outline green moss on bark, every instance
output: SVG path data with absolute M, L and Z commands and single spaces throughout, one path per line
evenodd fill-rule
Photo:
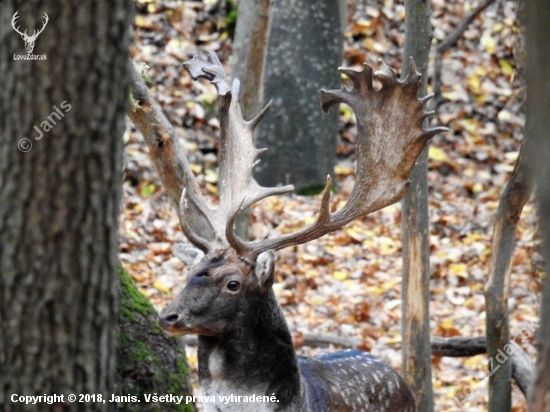
M 144 394 L 153 393 L 160 395 L 172 394 L 178 396 L 192 395 L 189 379 L 189 368 L 186 361 L 185 352 L 180 340 L 167 336 L 158 325 L 157 320 L 158 316 L 154 308 L 135 286 L 127 272 L 119 265 L 120 286 L 120 295 L 119 340 L 117 368 L 117 395 L 130 396 L 137 396 L 140 402 L 118 404 L 116 409 L 127 412 L 160 411 L 189 412 L 196 411 L 194 404 L 178 404 L 163 403 L 162 405 L 145 402 Z

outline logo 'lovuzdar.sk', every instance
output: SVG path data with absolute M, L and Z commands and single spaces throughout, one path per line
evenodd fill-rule
M 16 21 L 19 17 L 19 11 L 17 10 L 14 14 L 11 21 L 13 29 L 21 36 L 25 43 L 25 48 L 27 52 L 27 55 L 14 55 L 14 60 L 46 60 L 46 55 L 36 55 L 32 54 L 35 44 L 36 40 L 45 28 L 48 23 L 49 19 L 48 15 L 44 12 L 44 19 L 43 23 L 42 28 L 38 30 L 34 30 L 32 35 L 27 35 L 27 29 L 23 32 L 19 31 L 20 26 L 16 26 Z

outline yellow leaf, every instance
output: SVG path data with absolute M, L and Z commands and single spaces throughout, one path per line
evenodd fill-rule
M 516 162 L 519 154 L 519 152 L 515 151 L 513 152 L 508 152 L 504 155 L 506 159 L 506 160 Z
M 442 323 L 441 321 L 440 327 L 444 329 L 449 329 L 454 328 L 454 323 L 452 319 L 448 318 L 449 319 L 445 319 Z
M 190 166 L 191 171 L 196 175 L 200 174 L 200 173 L 202 169 L 200 165 L 198 164 L 191 163 Z
M 470 288 L 472 292 L 476 292 L 482 289 L 483 287 L 483 283 L 479 282 L 471 285 Z
M 480 76 L 486 76 L 487 74 L 487 70 L 485 66 L 479 66 L 475 68 L 474 73 L 475 75 Z
M 169 293 L 170 291 L 170 290 L 166 285 L 161 282 L 157 280 L 153 283 L 153 287 L 158 290 L 164 293 Z
M 374 286 L 376 287 L 368 287 L 365 289 L 366 293 L 370 294 L 381 295 L 385 292 L 384 291 L 382 288 L 378 287 Z
M 349 275 L 347 272 L 341 271 L 334 271 L 333 276 L 334 279 L 339 281 L 343 281 L 347 279 L 348 279 Z
M 359 26 L 362 26 L 367 28 L 371 27 L 371 22 L 370 20 L 362 19 L 358 19 L 355 24 Z
M 484 362 L 476 356 L 477 357 L 471 357 L 464 359 L 464 365 L 469 367 L 478 369 L 481 366 L 479 365 L 485 366 L 486 364 L 486 362 Z
M 154 25 L 151 20 L 150 20 L 143 16 L 139 16 L 139 15 L 135 17 L 135 25 L 138 27 L 148 29 L 153 29 L 154 27 Z
M 348 167 L 339 165 L 334 166 L 334 170 L 336 174 L 345 176 L 352 175 L 354 172 L 353 168 Z
M 496 50 L 496 42 L 494 38 L 489 34 L 491 33 L 486 33 L 480 39 L 481 43 L 489 54 L 495 54 Z
M 212 105 L 216 102 L 217 98 L 217 93 L 206 92 L 201 94 L 197 97 L 197 99 L 200 103 L 208 105 Z
M 497 33 L 501 31 L 502 31 L 503 27 L 504 27 L 502 23 L 496 23 L 493 27 L 492 29 L 493 33 Z
M 324 300 L 320 297 L 318 296 L 312 299 L 312 303 L 315 305 L 319 305 L 323 304 Z
M 467 277 L 467 265 L 463 263 L 453 263 L 448 266 L 451 272 L 451 273 L 458 277 L 465 278 Z
M 505 59 L 500 59 L 499 61 L 499 65 L 501 68 L 503 73 L 507 75 L 512 75 L 514 71 L 514 68 L 510 62 L 509 62 Z
M 429 149 L 429 158 L 433 160 L 440 161 L 444 161 L 448 158 L 447 157 L 446 153 L 442 150 L 441 149 L 434 146 L 430 146 Z
M 181 40 L 180 40 L 176 38 L 172 38 L 166 45 L 166 49 L 168 50 L 170 49 L 175 50 L 180 48 L 181 46 Z
M 213 184 L 209 183 L 207 183 L 206 186 L 207 191 L 211 193 L 216 194 L 218 193 L 217 186 Z
M 379 244 L 380 248 L 380 252 L 383 254 L 390 254 L 394 253 L 397 249 L 397 245 L 396 243 L 392 238 L 384 236 L 380 236 L 375 239 L 378 244 Z
M 463 173 L 464 173 L 465 176 L 469 177 L 473 177 L 475 174 L 475 170 L 473 168 L 469 167 L 465 169 Z
M 351 226 L 353 227 L 348 227 L 344 229 L 345 233 L 353 239 L 359 242 L 362 242 L 365 238 L 365 232 L 362 228 L 355 226 Z
M 206 169 L 205 172 L 205 180 L 209 183 L 210 183 L 214 184 L 218 182 L 218 175 L 214 170 L 210 169 Z
M 402 340 L 400 336 L 396 336 L 396 337 L 385 339 L 385 343 L 388 345 L 400 343 L 402 342 Z
M 369 51 L 374 51 L 375 47 L 375 43 L 373 39 L 369 37 L 366 37 L 363 42 L 365 48 Z
M 149 298 L 150 297 L 152 293 L 151 294 L 150 289 L 144 289 L 140 288 L 139 291 L 141 294 L 147 298 Z
M 469 75 L 467 76 L 468 80 L 468 84 L 472 92 L 477 94 L 480 93 L 481 82 L 478 76 L 473 75 Z
M 512 117 L 512 113 L 507 110 L 501 110 L 498 114 L 498 116 L 497 116 L 500 121 L 511 121 Z
M 483 190 L 483 185 L 480 183 L 478 182 L 474 184 L 472 188 L 472 192 L 475 194 L 478 194 L 482 192 Z
M 471 244 L 480 240 L 483 239 L 483 235 L 482 237 L 479 233 L 473 232 L 469 234 L 463 239 L 463 244 L 466 245 L 471 245 Z

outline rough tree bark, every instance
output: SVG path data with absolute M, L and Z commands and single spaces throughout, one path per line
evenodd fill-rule
M 272 9 L 272 25 L 268 43 L 267 60 L 263 85 L 264 105 L 273 98 L 273 106 L 261 125 L 258 137 L 258 147 L 269 147 L 256 169 L 256 177 L 259 183 L 265 186 L 274 186 L 278 184 L 294 184 L 298 193 L 321 192 L 327 175 L 333 172 L 338 121 L 338 111 L 323 114 L 319 108 L 318 92 L 321 88 L 330 89 L 340 88 L 340 75 L 335 69 L 341 64 L 343 43 L 342 15 L 345 11 L 342 0 L 276 0 Z M 240 11 L 252 2 L 259 0 L 241 0 Z M 256 39 L 251 38 L 250 44 L 255 44 Z
M 526 137 L 522 145 L 518 159 L 513 172 L 502 194 L 496 216 L 495 221 L 488 281 L 485 286 L 487 351 L 489 358 L 495 359 L 510 341 L 508 310 L 508 302 L 513 255 L 515 245 L 517 224 L 524 206 L 528 200 L 532 191 L 533 163 L 534 149 L 530 138 Z M 511 386 L 512 366 L 509 362 L 505 362 L 490 376 L 489 385 L 489 395 L 488 408 L 489 412 L 503 412 L 511 410 Z
M 535 385 L 532 392 L 529 410 L 533 412 L 546 412 L 550 410 L 550 283 L 548 279 L 550 272 L 550 135 L 550 44 L 548 40 L 550 36 L 550 3 L 546 0 L 533 0 L 525 2 L 525 20 L 527 61 L 526 74 L 527 96 L 527 124 L 526 131 L 528 138 L 533 140 L 533 144 L 537 149 L 534 159 L 536 163 L 536 177 L 538 204 L 539 227 L 542 238 L 541 252 L 545 259 L 546 269 L 540 313 L 540 326 L 536 342 L 537 348 L 537 368 Z
M 402 312 L 402 353 L 403 373 L 407 382 L 415 390 L 418 412 L 430 412 L 434 410 L 432 381 L 429 321 L 429 282 L 430 278 L 429 265 L 428 198 L 427 180 L 428 146 L 421 154 L 411 175 L 411 186 L 402 201 L 403 257 Z M 408 58 L 412 56 L 422 76 L 422 86 L 419 91 L 419 97 L 426 94 L 428 60 L 431 41 L 430 4 L 429 0 L 405 0 L 405 41 L 402 73 L 408 73 Z
M 4 411 L 106 411 L 110 405 L 99 402 L 25 405 L 11 402 L 11 395 L 37 395 L 70 394 L 101 394 L 108 397 L 114 392 L 117 311 L 117 224 L 121 191 L 122 141 L 126 103 L 127 66 L 132 4 L 125 0 L 86 0 L 46 3 L 36 0 L 7 0 L 0 8 L 0 76 L 3 82 L 0 98 L 0 408 Z M 48 14 L 50 21 L 36 41 L 33 54 L 47 56 L 47 60 L 15 60 L 14 55 L 26 55 L 23 40 L 11 27 L 10 20 L 19 9 L 18 24 L 29 33 L 42 26 L 44 13 Z

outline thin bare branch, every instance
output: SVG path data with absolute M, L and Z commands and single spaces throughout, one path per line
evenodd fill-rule
M 197 197 L 199 189 L 188 163 L 185 153 L 173 128 L 159 106 L 151 96 L 147 87 L 134 65 L 130 61 L 130 84 L 135 111 L 129 107 L 126 113 L 136 127 L 143 135 L 149 149 L 151 157 L 161 180 L 175 208 L 178 210 L 183 187 L 187 188 L 187 192 Z M 204 239 L 209 240 L 213 239 L 213 232 L 207 221 L 199 215 L 198 210 L 194 210 L 193 216 L 200 216 L 196 219 L 187 221 L 185 225 L 181 223 L 186 235 L 196 245 L 205 250 Z

